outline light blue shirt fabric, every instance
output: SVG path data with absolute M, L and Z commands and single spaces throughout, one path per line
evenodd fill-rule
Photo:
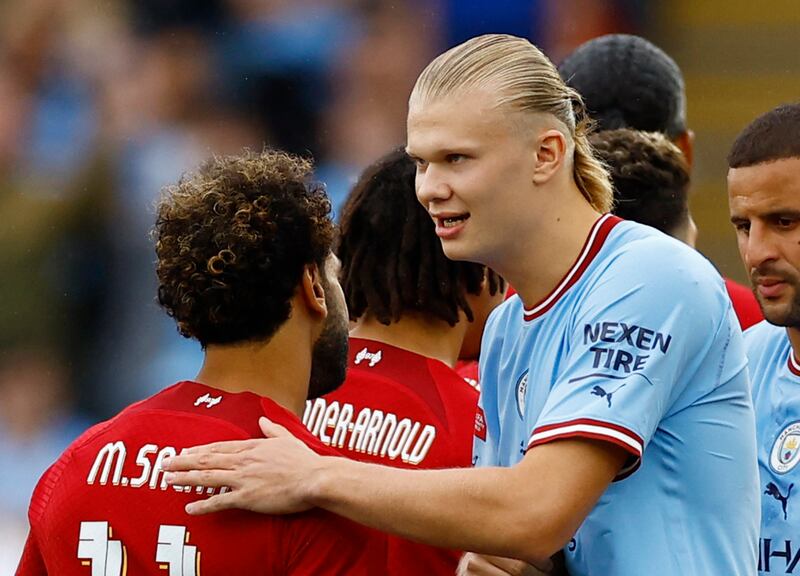
M 510 466 L 520 461 L 529 447 L 563 438 L 576 437 L 598 439 L 619 445 L 631 458 L 566 547 L 567 566 L 572 575 L 751 576 L 755 573 L 759 522 L 759 502 L 755 423 L 742 336 L 719 274 L 699 253 L 654 229 L 606 215 L 596 223 L 578 260 L 559 286 L 538 306 L 526 310 L 517 295 L 493 312 L 485 330 L 481 355 L 481 397 L 476 426 L 474 461 L 477 466 Z
M 745 343 L 749 362 L 757 420 L 758 448 L 762 512 L 761 535 L 759 542 L 759 575 L 800 574 L 800 502 L 796 496 L 800 485 L 800 385 L 800 367 L 793 355 L 786 329 L 763 321 L 745 331 Z

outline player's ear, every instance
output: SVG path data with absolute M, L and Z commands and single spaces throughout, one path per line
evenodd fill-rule
M 322 271 L 317 264 L 309 264 L 304 267 L 300 290 L 303 300 L 309 310 L 313 314 L 319 314 L 323 317 L 327 315 L 327 307 L 325 299 L 325 292 L 323 284 Z
M 693 152 L 695 136 L 694 132 L 688 128 L 673 140 L 674 144 L 681 150 L 685 158 L 690 169 L 691 169 L 693 161 Z
M 551 179 L 553 175 L 563 163 L 568 147 L 566 138 L 562 132 L 556 129 L 547 129 L 540 134 L 536 141 L 534 174 L 533 179 L 534 184 L 543 184 Z

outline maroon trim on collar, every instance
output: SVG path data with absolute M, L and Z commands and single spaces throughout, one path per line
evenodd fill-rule
M 790 352 L 787 364 L 790 371 L 793 375 L 800 377 L 800 363 L 795 357 L 793 350 L 790 347 Z
M 599 252 L 610 232 L 623 219 L 610 214 L 605 214 L 598 219 L 592 227 L 578 257 L 570 269 L 554 289 L 542 300 L 536 305 L 530 308 L 524 307 L 524 321 L 531 321 L 541 316 L 551 309 L 561 297 L 565 293 L 577 282 Z

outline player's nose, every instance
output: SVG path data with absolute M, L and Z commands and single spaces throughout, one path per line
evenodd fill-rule
M 757 268 L 767 262 L 778 259 L 779 253 L 775 235 L 771 233 L 769 227 L 757 222 L 751 222 L 750 229 L 746 241 L 744 257 L 749 268 Z
M 449 198 L 452 193 L 450 186 L 447 183 L 441 170 L 433 164 L 429 164 L 424 171 L 418 169 L 415 182 L 417 198 L 423 206 L 427 208 L 433 203 Z

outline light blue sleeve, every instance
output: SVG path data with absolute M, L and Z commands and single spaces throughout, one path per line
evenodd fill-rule
M 731 337 L 730 317 L 722 280 L 713 268 L 698 255 L 677 248 L 672 244 L 658 239 L 637 242 L 622 250 L 593 283 L 586 286 L 571 320 L 569 344 L 557 370 L 558 374 L 529 440 L 529 447 L 568 437 L 584 437 L 613 442 L 628 451 L 633 457 L 624 473 L 633 471 L 662 418 L 689 383 L 702 395 L 702 388 L 713 389 L 717 382 L 694 382 L 703 362 L 724 361 L 710 357 L 712 349 L 724 353 L 726 346 L 715 341 Z

